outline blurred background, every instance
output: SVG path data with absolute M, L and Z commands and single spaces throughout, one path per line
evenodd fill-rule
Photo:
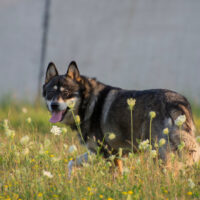
M 81 73 L 88 76 L 96 77 L 101 81 L 116 86 L 128 89 L 168 88 L 182 93 L 195 103 L 200 104 L 200 0 L 194 0 L 108 0 L 95 1 L 91 0 L 0 0 L 0 7 L 0 97 L 9 94 L 18 99 L 25 99 L 29 101 L 34 101 L 38 93 L 38 89 L 44 80 L 44 75 L 47 66 L 50 61 L 54 61 L 61 73 L 65 73 L 68 65 L 71 60 L 76 60 Z

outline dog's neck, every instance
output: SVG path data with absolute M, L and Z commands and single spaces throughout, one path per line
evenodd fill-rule
M 82 103 L 81 108 L 83 113 L 81 114 L 83 115 L 82 118 L 83 121 L 87 121 L 91 116 L 93 112 L 95 105 L 96 102 L 98 98 L 98 94 L 106 87 L 106 85 L 98 81 L 94 78 L 81 77 L 84 82 L 85 87 L 83 92 L 84 100 Z

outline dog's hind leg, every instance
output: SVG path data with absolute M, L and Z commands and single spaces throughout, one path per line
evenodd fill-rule
M 183 150 L 179 150 L 181 156 L 186 162 L 186 164 L 190 166 L 191 165 L 194 163 L 199 161 L 200 159 L 200 147 L 198 144 L 194 135 L 189 133 L 184 130 L 175 129 L 171 135 L 170 134 L 170 139 L 174 145 L 178 148 L 182 141 L 183 143 Z
M 77 158 L 75 160 L 71 160 L 68 164 L 68 176 L 70 180 L 72 172 L 74 166 L 81 166 L 84 164 L 82 163 L 87 163 L 88 161 L 88 159 L 89 153 L 87 152 L 81 155 Z

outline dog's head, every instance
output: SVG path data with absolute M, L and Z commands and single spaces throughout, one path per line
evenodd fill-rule
M 49 63 L 46 73 L 45 83 L 43 86 L 43 97 L 45 98 L 47 106 L 52 115 L 50 121 L 50 122 L 54 123 L 58 122 L 62 122 L 70 125 L 74 123 L 74 119 L 72 117 L 71 112 L 69 112 L 69 105 L 73 103 L 74 105 L 74 114 L 78 114 L 78 109 L 80 102 L 81 85 L 80 83 L 81 77 L 77 66 L 75 62 L 73 60 L 69 65 L 68 69 L 66 74 L 62 75 L 59 75 L 59 74 L 54 63 Z

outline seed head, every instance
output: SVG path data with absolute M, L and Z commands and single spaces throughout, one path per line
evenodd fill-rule
M 180 127 L 180 126 L 184 125 L 183 124 L 186 120 L 186 116 L 184 115 L 180 115 L 180 117 L 179 115 L 175 121 L 175 124 Z
M 78 125 L 80 125 L 80 116 L 78 115 L 77 114 L 75 120 Z
M 162 147 L 166 142 L 167 141 L 163 138 L 162 137 L 159 141 L 159 147 Z
M 136 99 L 130 98 L 128 100 L 127 98 L 127 103 L 129 107 L 130 110 L 133 110 L 134 107 L 136 102 Z
M 32 121 L 32 120 L 29 116 L 26 120 L 26 122 L 30 124 Z
M 169 130 L 170 129 L 166 128 L 164 129 L 163 130 L 163 134 L 168 135 L 169 134 Z
M 149 114 L 150 118 L 153 119 L 156 117 L 156 112 L 154 111 L 150 111 Z
M 67 101 L 67 106 L 71 109 L 73 109 L 75 106 L 75 102 L 76 101 L 72 100 L 68 102 Z
M 112 140 L 116 138 L 116 135 L 114 133 L 110 133 L 108 137 L 109 140 Z
M 151 150 L 150 154 L 152 158 L 155 158 L 157 155 L 157 151 L 155 150 Z

